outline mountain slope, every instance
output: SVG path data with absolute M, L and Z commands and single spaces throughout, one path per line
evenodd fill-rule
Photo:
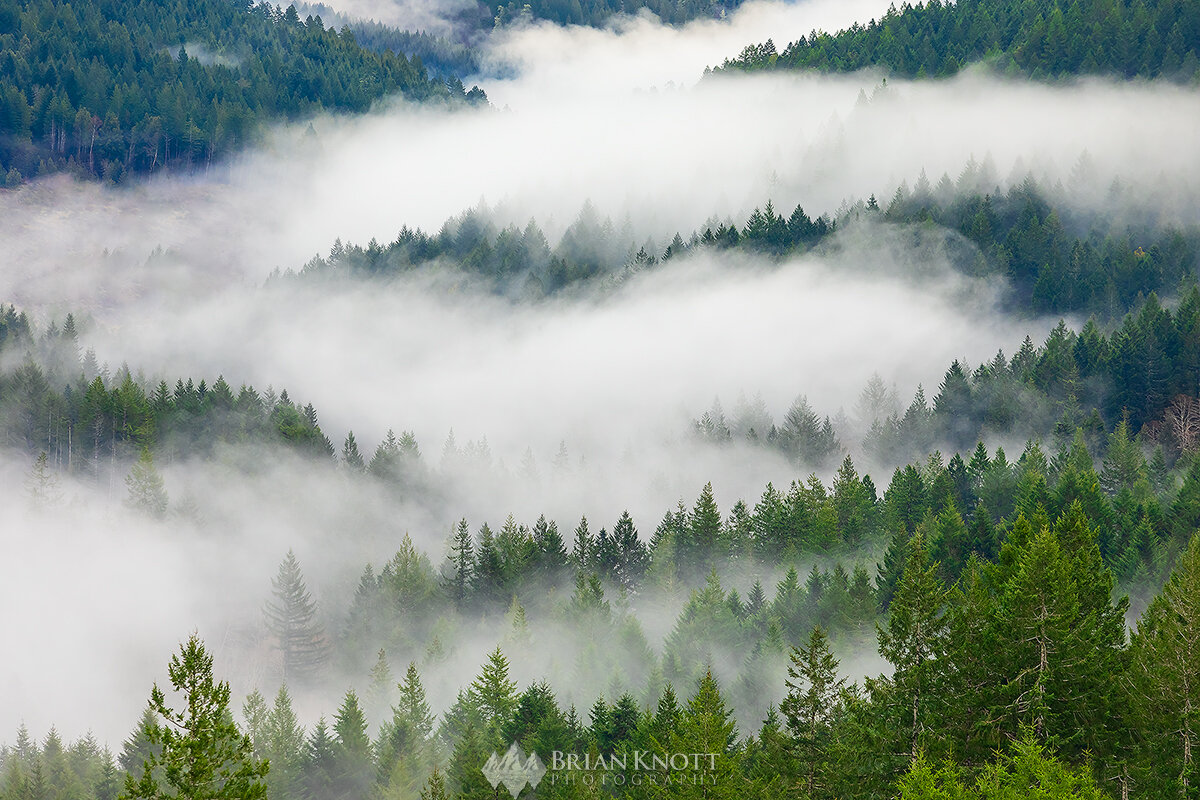
M 746 47 L 737 58 L 725 61 L 724 69 L 809 69 L 837 72 L 876 67 L 902 77 L 949 76 L 971 63 L 985 61 L 1006 72 L 1041 78 L 1094 74 L 1193 81 L 1200 72 L 1200 3 L 1183 0 L 1088 0 L 1037 2 L 1030 0 L 961 0 L 955 4 L 932 0 L 924 5 L 892 7 L 883 18 L 833 34 L 815 31 L 777 53 L 773 41 Z
M 366 110 L 378 97 L 398 92 L 412 99 L 465 99 L 462 91 L 431 79 L 420 64 L 393 53 L 374 53 L 360 46 L 349 32 L 326 29 L 319 18 L 300 19 L 295 10 L 217 0 L 67 0 L 0 0 L 0 166 L 13 184 L 25 177 L 65 169 L 118 181 L 127 173 L 206 164 L 246 143 L 264 121 L 299 117 L 322 110 L 353 112 Z

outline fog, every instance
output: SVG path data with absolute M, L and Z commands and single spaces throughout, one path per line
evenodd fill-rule
M 503 32 L 489 42 L 485 57 L 515 77 L 482 81 L 496 107 L 479 110 L 426 109 L 394 101 L 361 118 L 312 120 L 318 141 L 306 137 L 307 123 L 274 131 L 263 145 L 207 176 L 156 179 L 116 191 L 55 180 L 0 197 L 0 229 L 13 265 L 0 279 L 0 292 L 14 303 L 94 305 L 117 301 L 153 278 L 142 272 L 120 276 L 95 262 L 104 249 L 143 259 L 158 244 L 190 257 L 192 280 L 259 280 L 274 268 L 296 267 L 316 252 L 326 252 L 334 241 L 390 240 L 403 224 L 436 231 L 447 218 L 483 201 L 521 226 L 535 216 L 551 236 L 561 232 L 588 199 L 617 222 L 629 216 L 641 236 L 691 232 L 712 216 L 740 218 L 770 198 L 785 212 L 799 202 L 813 215 L 833 212 L 847 199 L 887 198 L 902 181 L 914 182 L 923 168 L 934 183 L 945 172 L 955 179 L 970 158 L 990 159 L 997 184 L 1021 180 L 1028 174 L 1069 182 L 1083 153 L 1089 154 L 1087 184 L 1071 197 L 1084 204 L 1108 202 L 1110 182 L 1119 177 L 1133 199 L 1179 219 L 1195 215 L 1200 156 L 1191 144 L 1200 112 L 1180 86 L 1090 81 L 1050 87 L 968 73 L 952 80 L 914 84 L 896 81 L 874 103 L 859 105 L 860 91 L 872 96 L 881 79 L 867 74 L 831 77 L 789 73 L 700 79 L 700 71 L 767 33 L 777 15 L 794 14 L 793 30 L 841 24 L 832 10 L 842 5 L 747 6 L 726 27 L 707 21 L 673 29 L 640 17 L 604 31 L 543 25 Z M 852 4 L 844 12 L 861 18 L 871 13 Z
M 397 498 L 393 491 L 372 481 L 350 481 L 330 470 L 277 453 L 259 454 L 261 466 L 248 471 L 223 460 L 166 464 L 161 468 L 176 511 L 164 522 L 153 521 L 122 506 L 123 485 L 112 491 L 84 480 L 62 479 L 62 504 L 55 508 L 33 508 L 22 489 L 28 466 L 8 456 L 1 461 L 0 499 L 6 506 L 7 534 L 0 542 L 0 602 L 15 610 L 4 627 L 11 642 L 0 674 L 9 689 L 0 700 L 7 740 L 19 723 L 40 739 L 53 725 L 68 740 L 90 731 L 116 749 L 134 727 L 154 682 L 167 686 L 165 663 L 190 632 L 197 631 L 215 654 L 217 675 L 231 681 L 236 707 L 256 687 L 269 697 L 280 683 L 278 656 L 268 644 L 263 613 L 278 563 L 289 548 L 295 550 L 327 631 L 343 623 L 359 575 L 368 561 L 378 568 L 399 549 L 405 533 L 440 566 L 449 528 L 440 517 L 453 513 L 468 487 L 451 485 L 445 505 L 433 508 L 420 496 Z M 415 649 L 388 650 L 391 671 L 398 679 L 410 660 L 417 660 L 435 712 L 444 711 L 477 673 L 489 650 L 501 644 L 512 661 L 513 675 L 522 685 L 549 678 L 563 703 L 587 709 L 598 694 L 610 695 L 613 678 L 643 701 L 648 671 L 640 653 L 608 640 L 594 666 L 597 631 L 567 628 L 553 610 L 529 608 L 530 641 L 518 641 L 503 617 L 486 622 L 468 618 L 439 626 L 447 660 L 430 664 L 422 641 Z M 611 526 L 623 505 L 611 503 L 612 486 L 590 483 L 591 493 L 579 491 L 595 474 L 585 470 L 557 474 L 548 469 L 539 485 L 475 473 L 470 484 L 475 496 L 504 493 L 509 503 L 491 507 L 520 509 L 565 488 L 560 507 L 581 500 L 557 520 L 567 538 L 585 509 L 595 529 Z M 303 724 L 312 725 L 320 714 L 332 715 L 346 688 L 355 688 L 370 710 L 373 732 L 388 712 L 372 701 L 368 667 L 346 671 L 337 653 L 321 684 L 289 686 Z M 618 625 L 635 618 L 657 654 L 688 597 L 648 591 L 628 600 L 609 593 Z M 846 673 L 858 678 L 885 668 L 872 651 L 855 637 L 838 641 Z M 710 664 L 725 684 L 732 688 L 746 655 L 717 649 Z M 782 572 L 773 569 L 727 577 L 723 584 L 745 594 L 757 578 L 771 595 Z M 736 704 L 743 726 L 759 722 L 768 702 L 777 702 L 784 691 L 781 681 L 770 696 Z M 633 509 L 644 537 L 673 502 Z M 485 520 L 498 530 L 506 512 L 481 517 L 465 511 L 474 529 Z M 617 673 L 606 669 L 613 660 L 628 665 Z M 863 553 L 862 564 L 871 565 L 879 554 Z M 697 486 L 683 498 L 690 506 L 699 490 Z
M 1196 212 L 1200 108 L 1177 87 L 1092 81 L 1051 87 L 1012 82 L 979 73 L 931 83 L 881 82 L 877 76 L 754 75 L 700 78 L 703 69 L 770 35 L 779 46 L 814 27 L 838 27 L 880 13 L 879 4 L 750 5 L 729 20 L 668 28 L 648 18 L 625 19 L 602 31 L 535 25 L 494 35 L 485 54 L 492 109 L 419 108 L 395 99 L 354 120 L 322 118 L 270 131 L 261 145 L 206 175 L 159 177 L 118 189 L 54 178 L 0 195 L 0 296 L 44 323 L 74 311 L 87 321 L 83 338 L 114 370 L 122 361 L 148 379 L 188 376 L 285 389 L 299 402 L 312 402 L 335 445 L 352 428 L 367 453 L 389 428 L 414 430 L 432 468 L 451 428 L 460 443 L 486 437 L 499 463 L 489 479 L 447 481 L 432 498 L 398 501 L 331 481 L 331 472 L 284 460 L 248 474 L 229 462 L 164 465 L 171 498 L 194 500 L 203 523 L 146 524 L 120 507 L 123 489 L 68 485 L 69 508 L 48 515 L 16 510 L 0 538 L 0 604 L 10 609 L 0 702 L 0 739 L 24 719 L 39 737 L 54 723 L 70 737 L 90 727 L 113 746 L 129 730 L 176 643 L 197 627 L 246 691 L 262 670 L 229 637 L 258 625 L 274 568 L 288 547 L 297 548 L 315 595 L 329 614 L 343 608 L 362 563 L 388 558 L 405 531 L 440 565 L 449 522 L 555 517 L 565 536 L 582 513 L 608 526 L 629 507 L 644 537 L 679 499 L 690 505 L 706 481 L 713 481 L 721 508 L 799 476 L 783 462 L 761 450 L 697 448 L 686 424 L 713 402 L 759 392 L 776 418 L 803 392 L 822 415 L 850 407 L 873 371 L 908 394 L 920 383 L 932 390 L 954 357 L 974 363 L 1046 332 L 1054 320 L 1008 319 L 995 305 L 1001 286 L 957 276 L 935 238 L 914 247 L 911 232 L 860 225 L 817 252 L 779 264 L 715 253 L 675 262 L 600 291 L 527 305 L 469 289 L 451 294 L 425 275 L 382 286 L 263 281 L 275 268 L 296 268 L 335 241 L 391 241 L 402 224 L 437 231 L 447 218 L 483 203 L 500 222 L 536 220 L 555 238 L 586 204 L 661 245 L 716 218 L 737 221 L 769 199 L 785 214 L 799 202 L 815 217 L 874 194 L 883 202 L 904 181 L 960 174 L 970 159 L 987 162 L 1000 187 L 1035 176 L 1088 189 L 1071 194 L 1084 209 L 1124 204 L 1166 222 Z M 8 455 L 0 501 L 21 510 L 29 457 Z M 448 681 L 472 676 L 492 639 L 465 645 Z M 525 449 L 530 447 L 544 480 L 511 483 Z M 307 719 L 335 708 L 341 684 L 303 709 Z M 567 444 L 572 470 L 556 477 L 548 468 L 561 440 Z
M 345 18 L 378 22 L 405 30 L 425 31 L 435 35 L 448 36 L 455 34 L 455 24 L 459 16 L 468 13 L 474 14 L 479 5 L 477 0 L 437 0 L 433 2 L 426 0 L 339 0 L 338 2 L 319 4 L 333 8 L 338 15 Z
M 706 409 L 714 397 L 759 392 L 778 418 L 800 392 L 829 413 L 850 404 L 875 370 L 910 393 L 920 381 L 936 380 L 955 357 L 979 362 L 1020 341 L 1028 331 L 1042 336 L 1050 325 L 1006 320 L 995 309 L 994 287 L 960 278 L 928 252 L 910 253 L 897 233 L 882 228 L 870 237 L 860 230 L 829 255 L 805 257 L 775 268 L 743 256 L 700 255 L 640 275 L 600 299 L 549 301 L 531 307 L 469 290 L 448 295 L 416 278 L 387 288 L 300 283 L 254 291 L 230 291 L 162 309 L 144 308 L 117 328 L 98 326 L 87 342 L 114 365 L 123 361 L 154 375 L 225 376 L 229 382 L 289 389 L 293 396 L 315 404 L 331 436 L 353 429 L 363 442 L 379 441 L 388 428 L 414 430 L 428 451 L 437 454 L 451 427 L 462 440 L 486 436 L 499 454 L 519 453 L 527 446 L 551 455 L 563 439 L 583 453 L 614 458 L 631 445 L 683 432 L 681 413 Z
M 700 20 L 675 29 L 664 29 L 654 15 L 645 10 L 636 18 L 620 14 L 609 21 L 606 32 L 596 31 L 594 35 L 586 28 L 572 27 L 572 33 L 597 41 L 607 41 L 605 46 L 592 49 L 592 58 L 600 57 L 596 65 L 610 71 L 617 65 L 601 51 L 613 52 L 613 32 L 618 33 L 623 60 L 635 58 L 650 72 L 642 76 L 667 74 L 677 81 L 693 82 L 703 69 L 726 54 L 735 54 L 748 43 L 773 37 L 781 44 L 807 34 L 814 29 L 834 31 L 882 15 L 888 7 L 878 0 L 802 0 L 798 2 L 748 3 L 721 20 Z M 490 3 L 478 10 L 476 0 L 340 0 L 322 4 L 343 18 L 376 21 L 405 30 L 423 30 L 436 35 L 462 37 L 480 32 L 461 29 L 463 20 L 480 14 L 494 14 L 498 3 Z M 660 45 L 665 39 L 675 44 L 669 58 L 640 50 L 640 39 L 629 35 L 631 29 L 640 27 Z M 550 25 L 542 29 L 537 38 L 556 42 L 549 33 L 556 26 Z

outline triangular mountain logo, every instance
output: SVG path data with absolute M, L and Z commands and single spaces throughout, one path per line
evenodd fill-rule
M 536 787 L 547 771 L 535 752 L 526 756 L 514 741 L 503 757 L 495 753 L 491 755 L 482 770 L 484 776 L 494 788 L 501 784 L 505 786 L 513 798 L 517 797 L 527 784 Z

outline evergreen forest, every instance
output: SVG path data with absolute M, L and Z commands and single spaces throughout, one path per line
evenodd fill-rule
M 429 3 L 433 28 L 394 23 L 404 5 L 274 4 L 243 0 L 0 0 L 0 636 L 0 800 L 411 800 L 719 798 L 789 800 L 1190 800 L 1200 793 L 1200 162 L 1188 143 L 1200 123 L 1200 3 L 1195 0 L 935 0 L 867 11 L 848 4 L 639 0 Z M 777 50 L 774 38 L 725 54 L 735 37 L 812 21 L 811 32 Z M 700 65 L 684 87 L 666 80 L 677 60 Z M 996 98 L 983 129 L 968 97 Z

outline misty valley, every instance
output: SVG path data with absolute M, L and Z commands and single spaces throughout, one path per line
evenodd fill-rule
M 799 800 L 1193 799 L 1200 790 L 1200 182 L 1200 5 L 1192 0 L 1017 0 L 652 2 L 361 0 L 281 6 L 242 0 L 0 0 L 0 636 L 0 800 L 446 800 L 450 798 L 795 798 Z

